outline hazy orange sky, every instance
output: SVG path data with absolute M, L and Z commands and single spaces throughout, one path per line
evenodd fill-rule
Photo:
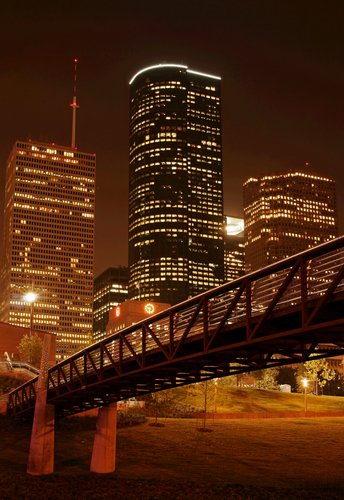
M 28 139 L 67 144 L 71 141 L 71 103 L 73 90 L 73 57 L 78 56 L 78 99 L 80 106 L 77 121 L 77 145 L 79 149 L 97 154 L 96 237 L 95 275 L 111 265 L 127 264 L 128 123 L 128 82 L 132 75 L 145 66 L 164 62 L 185 64 L 193 69 L 222 76 L 222 104 L 224 184 L 225 213 L 237 216 L 242 216 L 242 182 L 250 176 L 298 168 L 310 161 L 312 171 L 334 177 L 337 183 L 338 201 L 341 225 L 343 229 L 344 197 L 343 169 L 344 161 L 344 58 L 343 3 L 339 1 L 318 2 L 298 1 L 279 2 L 258 0 L 245 2 L 176 0 L 170 3 L 152 0 L 124 2 L 79 0 L 73 2 L 62 0 L 52 3 L 38 0 L 33 2 L 12 2 L 0 7 L 0 107 L 1 113 L 0 160 L 1 169 L 0 186 L 2 200 L 6 160 L 16 139 Z

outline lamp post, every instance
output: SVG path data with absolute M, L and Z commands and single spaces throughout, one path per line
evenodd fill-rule
M 302 382 L 304 389 L 304 410 L 306 413 L 307 409 L 307 394 L 308 382 L 309 382 L 307 378 L 303 378 L 302 381 Z
M 23 298 L 26 303 L 31 305 L 30 306 L 30 328 L 29 335 L 30 339 L 29 352 L 29 364 L 33 363 L 32 362 L 32 342 L 33 322 L 33 318 L 34 304 L 38 297 L 36 293 L 32 291 L 30 291 L 25 294 Z
M 216 377 L 214 380 L 215 387 L 214 388 L 214 413 L 217 413 L 217 396 L 218 384 L 218 380 Z
M 23 298 L 26 303 L 30 304 L 30 337 L 32 336 L 33 324 L 33 310 L 34 304 L 38 297 L 36 293 L 32 291 L 30 291 L 26 293 Z

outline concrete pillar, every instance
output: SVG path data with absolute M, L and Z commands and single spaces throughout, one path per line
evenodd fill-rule
M 27 472 L 32 475 L 40 475 L 49 474 L 54 471 L 54 428 L 55 406 L 46 404 L 47 398 L 47 376 L 49 365 L 49 355 L 51 347 L 51 335 L 45 334 L 43 341 L 43 345 L 40 372 L 36 388 L 36 397 L 34 417 L 31 435 L 29 455 L 27 468 Z
M 37 393 L 35 412 L 31 435 L 29 455 L 27 468 L 27 472 L 32 475 L 40 475 L 49 474 L 54 472 L 54 423 L 55 409 L 54 405 L 46 405 L 46 390 L 42 390 Z
M 93 447 L 90 471 L 98 473 L 110 473 L 115 470 L 116 452 L 116 433 L 117 411 L 117 403 L 113 403 L 106 407 L 99 408 Z

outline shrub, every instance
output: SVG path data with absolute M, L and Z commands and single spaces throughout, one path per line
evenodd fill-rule
M 153 395 L 153 397 L 146 399 L 145 404 L 145 412 L 147 416 L 151 417 L 155 417 L 186 418 L 190 418 L 194 413 L 198 413 L 204 410 L 201 408 L 197 408 L 191 405 L 182 403 L 169 398 L 164 397 L 165 395 L 161 398 L 160 395 L 156 399 Z
M 15 388 L 21 385 L 25 382 L 25 379 L 13 377 L 8 375 L 1 375 L 0 378 L 0 395 L 5 394 L 9 392 Z
M 120 428 L 132 426 L 141 424 L 146 422 L 146 418 L 145 414 L 141 408 L 136 408 L 138 409 L 132 408 L 134 409 L 131 409 L 126 412 L 119 411 L 117 417 L 117 427 Z

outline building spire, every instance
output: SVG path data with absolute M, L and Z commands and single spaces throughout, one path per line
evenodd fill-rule
M 76 84 L 77 86 L 77 65 L 78 61 L 77 58 L 74 58 L 74 80 L 73 97 L 73 101 L 70 105 L 72 108 L 72 136 L 71 147 L 74 148 L 76 147 L 75 143 L 76 127 L 76 109 L 80 107 L 77 103 L 76 90 L 77 92 Z

